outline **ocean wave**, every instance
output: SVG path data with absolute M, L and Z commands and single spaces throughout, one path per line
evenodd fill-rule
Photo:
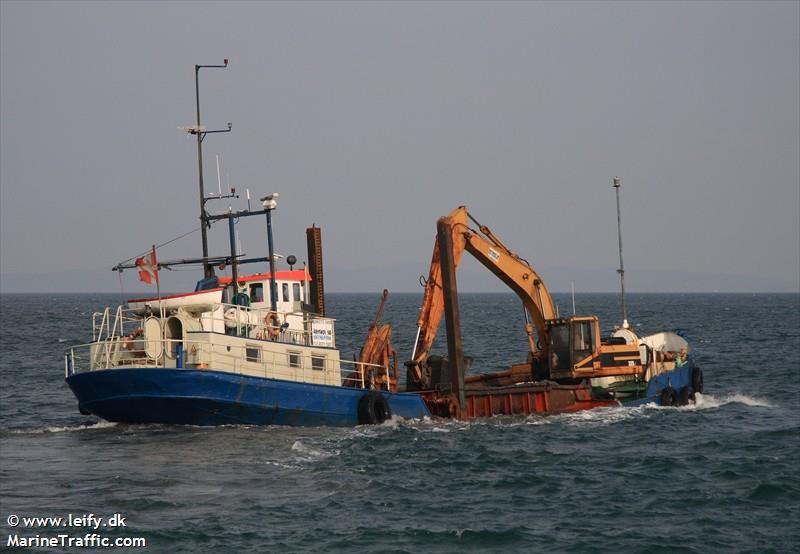
M 270 460 L 266 460 L 264 463 L 267 465 L 278 467 L 284 469 L 295 470 L 302 469 L 301 466 L 294 464 L 289 464 Z
M 72 432 L 103 429 L 112 428 L 118 425 L 118 423 L 105 421 L 99 421 L 94 423 L 89 423 L 72 426 L 48 426 L 43 428 L 21 429 L 15 429 L 9 430 L 9 434 L 42 434 L 53 433 Z
M 331 452 L 316 449 L 306 445 L 299 440 L 295 440 L 291 447 L 291 451 L 296 453 L 296 457 L 303 461 L 317 461 L 340 455 L 340 450 L 335 450 Z
M 746 406 L 752 407 L 775 408 L 776 406 L 763 398 L 736 393 L 720 396 L 698 393 L 696 396 L 696 403 L 681 408 L 679 409 L 699 410 L 717 408 L 730 404 L 742 404 Z
M 636 407 L 628 408 L 624 407 L 606 407 L 569 413 L 547 416 L 547 418 L 570 425 L 581 425 L 592 424 L 601 426 L 610 425 L 636 418 L 645 418 L 649 417 L 643 407 Z

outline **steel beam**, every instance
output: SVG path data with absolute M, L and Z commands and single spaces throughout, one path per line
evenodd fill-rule
M 444 312 L 446 326 L 451 390 L 457 399 L 461 410 L 465 409 L 466 403 L 464 388 L 464 382 L 465 366 L 462 343 L 460 323 L 460 317 L 457 293 L 456 271 L 453 256 L 453 247 L 452 228 L 446 221 L 438 220 L 437 225 L 437 234 L 442 272 L 442 285 L 445 311 Z

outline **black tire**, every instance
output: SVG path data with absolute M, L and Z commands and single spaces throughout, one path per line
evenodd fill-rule
M 703 393 L 704 381 L 703 370 L 699 367 L 694 367 L 692 371 L 692 386 L 693 392 L 698 393 Z
M 688 386 L 680 389 L 678 393 L 678 406 L 685 406 L 689 404 L 690 396 L 690 389 Z
M 382 424 L 391 417 L 391 410 L 388 402 L 383 395 L 375 391 L 370 391 L 360 398 L 358 406 L 358 420 L 359 424 Z
M 663 389 L 661 395 L 661 406 L 667 407 L 671 407 L 677 405 L 677 392 L 672 387 L 668 387 Z

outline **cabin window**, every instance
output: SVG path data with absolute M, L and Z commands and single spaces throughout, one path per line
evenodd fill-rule
M 284 302 L 288 302 L 290 301 L 289 294 L 289 287 L 288 283 L 283 283 L 282 286 L 282 290 L 283 300 Z
M 550 368 L 554 370 L 561 370 L 569 368 L 570 364 L 569 349 L 569 330 L 568 325 L 560 324 L 550 326 Z
M 293 286 L 293 300 L 296 301 L 300 301 L 301 299 L 301 292 L 300 284 L 298 283 L 294 283 Z
M 288 354 L 289 366 L 294 368 L 298 368 L 302 367 L 301 360 L 301 353 L 297 352 L 290 351 Z
M 584 358 L 590 354 L 593 350 L 593 335 L 591 322 L 587 321 L 582 322 L 575 322 L 573 325 L 573 350 L 575 354 L 575 362 L 578 363 L 579 359 Z
M 317 355 L 312 355 L 311 359 L 312 363 L 312 369 L 314 370 L 323 371 L 325 368 L 325 357 Z
M 248 345 L 245 350 L 246 350 L 246 361 L 251 362 L 260 362 L 260 354 L 261 350 L 256 346 Z
M 262 302 L 264 301 L 264 296 L 263 285 L 262 283 L 250 284 L 250 299 L 251 303 Z

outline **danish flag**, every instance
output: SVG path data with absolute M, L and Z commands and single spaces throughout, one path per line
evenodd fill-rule
M 138 269 L 140 280 L 151 285 L 154 279 L 157 285 L 159 283 L 159 277 L 155 246 L 153 246 L 151 253 L 136 259 L 135 264 Z

